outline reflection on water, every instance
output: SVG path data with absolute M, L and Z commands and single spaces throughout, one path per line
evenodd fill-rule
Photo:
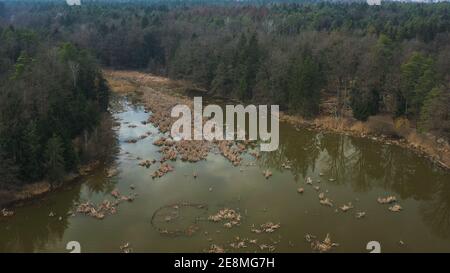
M 328 232 L 340 246 L 332 251 L 341 252 L 351 251 L 364 252 L 367 241 L 380 241 L 383 251 L 450 251 L 450 174 L 405 149 L 358 138 L 296 129 L 287 124 L 280 124 L 280 145 L 277 151 L 265 153 L 256 161 L 249 155 L 245 155 L 242 166 L 234 167 L 220 155 L 212 154 L 204 161 L 196 163 L 171 162 L 176 171 L 153 181 L 151 175 L 158 164 L 148 169 L 138 166 L 139 159 L 159 159 L 158 148 L 151 144 L 160 134 L 151 124 L 141 124 L 148 116 L 139 105 L 132 105 L 120 99 L 112 103 L 111 110 L 121 123 L 116 133 L 120 149 L 110 160 L 105 160 L 105 168 L 112 164 L 116 164 L 120 172 L 117 177 L 107 178 L 102 168 L 77 183 L 51 194 L 32 205 L 17 209 L 15 217 L 8 219 L 0 218 L 0 252 L 65 251 L 66 243 L 73 240 L 79 241 L 83 251 L 118 252 L 122 244 L 129 241 L 134 251 L 148 252 L 175 251 L 202 252 L 213 243 L 223 246 L 229 251 L 260 252 L 260 247 L 249 245 L 243 249 L 232 249 L 228 246 L 235 236 L 257 239 L 260 243 L 273 244 L 278 252 L 310 252 L 310 247 L 304 238 L 307 233 L 323 238 Z M 166 237 L 151 226 L 153 213 L 163 207 L 182 202 L 205 204 L 208 212 L 185 212 L 173 225 L 186 225 L 195 223 L 200 230 L 191 236 Z M 77 203 L 87 201 L 98 203 L 105 199 L 112 199 L 110 192 L 116 188 L 124 194 L 132 193 L 131 184 L 138 196 L 135 202 L 120 204 L 117 214 L 99 220 L 83 215 L 69 215 Z M 230 207 L 241 213 L 243 219 L 239 226 L 228 229 L 221 224 L 207 221 L 207 216 L 224 207 Z M 404 211 L 396 213 L 388 211 L 388 206 L 376 203 L 378 196 L 395 195 Z M 271 234 L 255 234 L 250 231 L 252 225 L 259 225 L 269 221 L 281 223 L 281 228 Z M 324 192 L 335 204 L 333 208 L 321 206 L 318 201 L 318 192 Z M 152 136 L 132 144 L 125 142 L 131 138 L 136 138 L 150 130 Z M 351 201 L 355 208 L 345 213 L 336 208 Z M 306 177 L 311 177 L 318 190 L 305 184 Z M 355 212 L 366 211 L 366 218 L 356 219 Z M 274 175 L 266 180 L 262 174 L 268 168 Z M 303 187 L 306 191 L 301 195 L 296 192 L 297 187 Z M 114 144 L 105 140 L 111 148 L 106 150 L 113 151 Z M 55 217 L 48 217 L 51 211 Z M 191 176 L 195 171 L 197 178 Z

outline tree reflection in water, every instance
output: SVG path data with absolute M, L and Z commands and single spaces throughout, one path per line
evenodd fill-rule
M 0 232 L 0 252 L 9 252 L 12 248 L 16 252 L 33 252 L 44 248 L 48 245 L 56 244 L 62 240 L 65 231 L 69 226 L 70 211 L 73 210 L 75 203 L 80 202 L 82 184 L 75 181 L 71 184 L 66 186 L 61 189 L 49 194 L 42 199 L 33 201 L 34 206 L 25 206 L 16 210 L 16 215 L 8 219 L 0 219 Z M 94 158 L 99 161 L 103 162 L 98 170 L 87 177 L 80 178 L 87 181 L 84 184 L 90 192 L 110 192 L 116 183 L 104 177 L 102 166 L 109 166 L 114 160 L 117 150 L 117 143 L 116 134 L 112 129 L 112 120 L 109 114 L 103 117 L 98 127 L 94 129 L 87 143 L 84 147 L 84 159 L 89 158 Z M 50 213 L 56 214 L 51 218 Z
M 10 219 L 4 224 L 0 225 L 0 252 L 9 252 L 12 248 L 16 252 L 33 252 L 43 248 L 47 245 L 56 243 L 60 241 L 69 225 L 68 220 L 68 212 L 72 209 L 74 202 L 77 202 L 79 198 L 81 185 L 79 184 L 68 189 L 60 190 L 50 194 L 47 198 L 37 201 L 37 206 L 41 206 L 39 210 L 34 209 L 32 214 L 27 211 L 34 208 L 23 207 L 17 210 L 15 216 Z M 54 217 L 49 216 L 50 212 L 55 213 Z M 52 204 L 58 204 L 54 208 Z M 29 227 L 32 223 L 32 228 Z M 61 220 L 58 218 L 61 216 Z
M 433 185 L 433 193 L 429 201 L 424 202 L 420 205 L 419 209 L 424 221 L 431 229 L 436 235 L 446 239 L 450 238 L 450 184 L 447 177 L 447 180 L 444 175 L 439 176 Z
M 419 201 L 420 212 L 426 224 L 439 236 L 446 238 L 450 238 L 450 193 L 449 174 L 426 159 L 417 156 L 414 152 L 397 146 L 384 144 L 366 139 L 333 134 L 318 133 L 305 130 L 296 130 L 291 126 L 284 124 L 280 124 L 280 145 L 277 151 L 269 153 L 263 153 L 259 163 L 262 168 L 270 168 L 283 171 L 282 163 L 290 162 L 291 171 L 296 181 L 300 178 L 317 175 L 320 171 L 327 177 L 336 178 L 330 183 L 339 184 L 346 184 L 358 192 L 368 192 L 377 188 L 403 199 L 411 199 Z

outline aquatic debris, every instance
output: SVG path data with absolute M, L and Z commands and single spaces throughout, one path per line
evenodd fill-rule
M 383 204 L 388 204 L 393 203 L 397 201 L 395 196 L 389 196 L 384 198 L 380 197 L 377 199 L 378 203 Z
M 230 247 L 236 249 L 246 248 L 247 247 L 246 243 L 246 239 L 241 240 L 239 237 L 237 237 L 235 238 L 236 242 L 234 242 L 230 243 Z
M 390 211 L 395 212 L 399 212 L 403 209 L 402 208 L 400 205 L 396 204 L 395 205 L 388 208 Z
M 49 214 L 49 217 L 54 217 L 55 215 L 55 213 L 51 211 Z
M 126 201 L 130 202 L 134 201 L 134 200 L 137 195 L 136 193 L 133 195 L 122 195 L 120 198 L 121 201 Z
M 333 204 L 329 198 L 325 198 L 319 201 L 321 205 L 323 205 L 331 207 L 333 206 Z
M 108 168 L 110 169 L 106 170 L 106 177 L 109 178 L 113 177 L 117 175 L 118 175 L 119 172 L 117 168 Z
M 267 233 L 272 233 L 281 227 L 280 223 L 274 224 L 276 223 L 270 222 L 266 222 L 268 223 L 261 224 L 259 228 L 256 228 L 255 225 L 252 225 L 251 227 L 251 231 L 257 234 L 260 234 L 264 232 Z
M 209 215 L 208 220 L 215 222 L 222 222 L 220 221 L 225 220 L 227 221 L 224 225 L 225 227 L 230 228 L 234 226 L 239 225 L 241 220 L 241 215 L 234 210 L 229 208 L 225 208 L 220 210 L 214 215 Z
M 262 230 L 267 233 L 271 233 L 275 231 L 277 229 L 281 227 L 281 225 L 279 223 L 275 224 L 271 222 L 267 222 L 267 223 L 261 225 Z
M 152 178 L 158 178 L 163 176 L 167 173 L 173 171 L 173 167 L 170 165 L 166 163 L 162 163 L 158 169 L 152 174 Z
M 256 151 L 248 153 L 257 159 L 261 158 L 260 157 L 260 153 Z
M 275 250 L 275 246 L 272 245 L 262 244 L 260 245 L 259 246 L 262 251 L 264 251 L 266 248 L 269 252 L 273 252 Z
M 224 140 L 219 142 L 218 147 L 222 155 L 230 161 L 232 162 L 233 166 L 237 166 L 241 163 L 241 159 L 240 154 L 241 154 L 243 150 L 235 147 L 233 147 L 233 142 L 231 141 Z
M 305 236 L 305 240 L 310 243 L 311 242 L 317 237 L 315 236 L 310 234 L 306 234 Z
M 312 187 L 317 191 L 321 190 L 320 189 L 320 188 L 321 187 L 317 186 Z
M 156 162 L 155 160 L 149 161 L 151 160 L 143 160 L 145 161 L 141 161 L 139 164 L 139 166 L 145 167 L 148 168 L 154 163 Z
M 291 166 L 290 165 L 286 163 L 282 163 L 281 166 L 282 168 L 287 169 L 291 169 Z
M 224 248 L 215 244 L 213 244 L 210 246 L 210 250 L 209 248 L 208 253 L 225 253 L 225 252 Z
M 309 177 L 307 177 L 306 180 L 306 184 L 311 185 L 312 185 L 312 181 L 313 182 L 311 178 Z
M 197 162 L 204 159 L 208 156 L 209 148 L 210 150 L 209 142 L 205 141 L 191 140 L 182 140 L 174 142 L 168 142 L 173 145 L 179 155 L 182 161 Z M 168 143 L 166 140 L 166 146 Z
M 97 206 L 90 202 L 81 203 L 77 205 L 76 212 L 79 213 L 84 214 L 92 217 L 98 219 L 103 219 L 107 215 L 111 215 L 117 213 L 117 206 L 123 201 L 132 201 L 136 195 L 132 196 L 125 196 L 121 195 L 117 190 L 113 190 L 111 193 L 117 200 L 113 202 L 105 199 L 104 201 Z
M 142 140 L 148 137 L 148 135 L 146 134 L 144 134 L 138 137 L 140 138 L 138 139 Z
M 297 192 L 301 194 L 304 192 L 304 189 L 300 187 L 300 188 L 297 189 Z
M 264 177 L 267 179 L 271 176 L 272 176 L 272 172 L 268 170 L 267 170 L 263 172 Z
M 178 153 L 179 154 L 182 161 L 195 162 L 206 159 L 210 149 L 210 144 L 208 141 L 186 140 L 180 140 L 175 143 L 175 148 Z
M 322 192 L 320 192 L 318 198 L 319 196 L 319 201 L 321 205 L 323 205 L 327 206 L 332 207 L 333 205 L 332 201 L 328 198 L 326 198 L 324 193 Z
M 120 245 L 120 250 L 124 252 L 124 253 L 128 253 L 132 252 L 132 248 L 130 247 L 130 243 L 128 242 L 126 243 L 121 246 Z
M 120 198 L 120 194 L 118 190 L 116 189 L 114 189 L 111 193 L 112 196 L 117 199 Z
M 153 145 L 159 146 L 163 146 L 165 144 L 166 138 L 164 137 L 160 137 L 160 138 L 153 142 Z
M 357 212 L 356 214 L 356 218 L 359 219 L 363 218 L 364 216 L 365 218 L 366 213 L 364 212 Z
M 331 182 L 333 182 L 337 179 L 332 178 L 327 179 Z
M 133 138 L 131 139 L 125 140 L 126 143 L 134 144 L 135 143 L 139 140 Z
M 4 217 L 10 217 L 14 215 L 14 211 L 10 210 L 8 210 L 5 208 L 4 207 L 1 211 L 1 215 Z
M 193 175 L 194 178 L 198 178 L 196 177 L 198 176 L 196 172 L 194 172 Z
M 163 156 L 160 161 L 163 162 L 170 160 L 175 161 L 177 158 L 177 153 L 175 149 L 171 147 L 167 146 L 163 146 L 160 150 L 160 151 L 163 155 Z
M 127 126 L 129 127 L 127 128 L 135 128 L 138 126 L 136 125 L 132 124 Z
M 344 212 L 345 212 L 353 208 L 352 204 L 351 203 L 350 201 L 348 204 L 345 204 L 340 207 L 340 209 Z
M 115 198 L 120 200 L 118 201 L 129 201 L 129 202 L 133 201 L 136 195 L 137 195 L 136 193 L 132 195 L 126 196 L 128 195 L 121 195 L 119 191 L 116 189 L 114 189 L 110 194 Z
M 135 185 L 133 184 L 131 184 L 130 187 L 130 189 L 134 190 L 135 189 Z
M 312 242 L 311 243 L 311 248 L 315 251 L 323 252 L 327 252 L 331 250 L 333 248 L 331 247 L 336 247 L 340 245 L 332 242 L 329 234 L 327 234 L 325 239 L 322 241 L 316 240 Z

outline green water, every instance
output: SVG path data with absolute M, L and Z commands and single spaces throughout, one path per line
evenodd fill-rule
M 169 162 L 176 170 L 154 181 L 150 176 L 159 164 L 152 165 L 149 169 L 139 166 L 136 157 L 144 159 L 159 159 L 158 147 L 151 144 L 159 137 L 158 130 L 150 124 L 141 124 L 148 116 L 141 107 L 119 100 L 112 113 L 122 124 L 116 133 L 120 150 L 114 160 L 120 173 L 112 178 L 106 178 L 103 167 L 78 182 L 48 195 L 43 199 L 17 209 L 13 218 L 0 218 L 0 252 L 68 252 L 65 245 L 70 241 L 79 241 L 82 252 L 120 252 L 120 246 L 128 242 L 134 252 L 204 252 L 214 243 L 231 252 L 263 252 L 258 245 L 269 244 L 275 246 L 275 252 L 311 252 L 311 245 L 304 239 L 307 233 L 322 239 L 329 233 L 333 241 L 340 244 L 332 252 L 368 252 L 365 247 L 369 241 L 380 241 L 382 252 L 450 252 L 450 173 L 441 170 L 426 160 L 405 149 L 353 137 L 299 130 L 287 124 L 280 124 L 280 146 L 276 152 L 264 153 L 257 161 L 250 155 L 243 155 L 243 166 L 235 167 L 218 153 L 211 153 L 206 160 L 197 163 Z M 81 214 L 67 215 L 70 210 L 75 210 L 75 202 L 90 201 L 98 203 L 105 199 L 114 200 L 110 193 L 115 188 L 123 194 L 138 193 L 134 202 L 124 202 L 118 206 L 117 213 L 100 220 Z M 206 205 L 202 210 L 194 207 L 180 208 L 180 217 L 173 222 L 152 221 L 153 214 L 162 207 L 183 202 Z M 209 222 L 206 218 L 223 208 L 232 208 L 242 215 L 241 224 L 230 229 L 219 223 Z M 182 229 L 194 224 L 199 229 L 191 236 L 171 236 L 160 233 L 157 228 Z M 379 205 L 376 198 L 394 194 L 403 209 L 400 213 L 387 210 L 390 205 Z M 256 234 L 250 231 L 252 225 L 258 226 L 269 221 L 282 225 L 273 233 Z M 256 245 L 248 243 L 246 248 L 236 249 L 229 247 L 236 237 L 258 240 Z M 319 204 L 318 192 L 324 192 L 335 204 L 332 208 Z M 151 136 L 134 144 L 126 143 L 127 139 L 137 137 L 148 131 L 154 132 Z M 338 207 L 350 201 L 355 208 L 343 213 Z M 273 177 L 265 179 L 262 172 L 267 169 L 272 171 Z M 367 213 L 364 218 L 358 220 L 354 214 L 361 211 Z M 306 177 L 312 177 L 313 187 L 305 183 Z M 289 162 L 291 169 L 282 168 L 284 162 Z M 302 194 L 296 193 L 299 186 L 306 191 Z M 137 128 L 129 128 L 128 124 L 135 124 Z M 57 216 L 48 217 L 51 211 Z M 320 186 L 319 191 L 314 190 L 314 186 Z

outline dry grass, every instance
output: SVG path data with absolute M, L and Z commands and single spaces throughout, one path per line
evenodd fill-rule
M 107 76 L 107 80 L 110 87 L 114 92 L 121 93 L 126 93 L 135 92 L 137 88 L 138 87 L 134 84 L 126 80 L 121 79 L 109 78 Z
M 327 115 L 318 117 L 313 120 L 307 120 L 301 117 L 280 113 L 280 120 L 296 125 L 321 130 L 332 131 L 338 133 L 342 133 L 362 137 L 375 136 L 377 140 L 386 141 L 413 149 L 425 155 L 435 161 L 448 168 L 450 167 L 450 147 L 448 143 L 438 143 L 436 137 L 430 134 L 420 134 L 414 129 L 406 119 L 398 119 L 394 120 L 388 115 L 379 115 L 370 117 L 366 122 L 358 121 L 351 117 L 337 118 Z M 167 130 L 173 120 L 168 115 L 170 109 L 174 104 L 181 103 L 190 105 L 191 101 L 183 96 L 183 91 L 193 86 L 188 83 L 180 81 L 174 81 L 167 78 L 139 72 L 135 71 L 121 71 L 105 70 L 104 74 L 113 91 L 120 93 L 128 93 L 133 92 L 141 94 L 141 97 L 146 105 L 155 110 L 156 115 L 162 115 L 156 118 L 162 121 L 160 125 L 163 130 Z M 405 141 L 396 141 L 400 136 Z
M 25 186 L 19 190 L 4 190 L 0 191 L 0 206 L 20 203 L 27 200 L 41 196 L 49 192 L 51 188 L 49 183 L 45 181 L 41 182 L 37 182 Z
M 379 115 L 370 117 L 365 123 L 348 117 L 344 118 L 336 118 L 329 116 L 322 116 L 318 117 L 313 120 L 306 120 L 300 117 L 281 114 L 281 120 L 288 122 L 292 124 L 315 129 L 347 134 L 360 137 L 372 137 L 372 139 L 399 145 L 413 150 L 429 158 L 445 168 L 450 168 L 450 145 L 446 142 L 438 141 L 438 138 L 431 134 L 422 134 L 416 131 L 416 129 L 411 127 L 410 123 L 406 119 L 398 120 L 393 120 L 389 115 Z
M 141 87 L 143 86 L 156 89 L 160 91 L 179 91 L 179 88 L 183 90 L 191 85 L 188 83 L 183 81 L 179 81 L 171 80 L 165 77 L 157 76 L 150 74 L 136 71 L 122 70 L 103 70 L 104 75 L 109 84 L 111 88 L 114 92 L 123 93 L 135 92 Z

